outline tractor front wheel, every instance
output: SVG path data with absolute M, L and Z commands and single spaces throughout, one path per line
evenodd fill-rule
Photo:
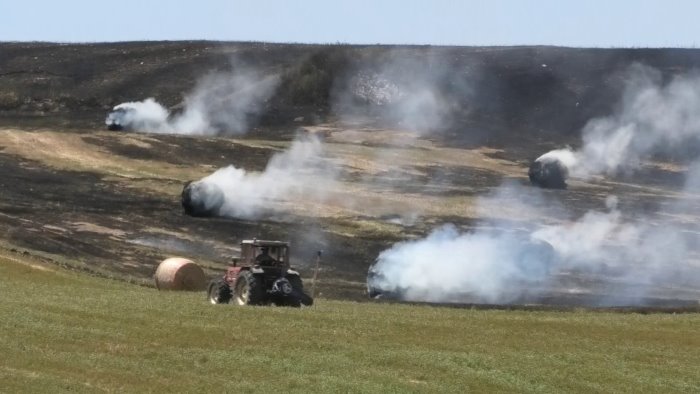
M 232 293 L 230 287 L 227 282 L 222 279 L 215 279 L 209 283 L 207 295 L 208 295 L 208 299 L 211 304 L 216 304 L 229 303 L 232 297 Z
M 236 281 L 235 289 L 235 300 L 238 305 L 258 305 L 262 304 L 264 300 L 265 292 L 263 285 L 254 274 L 246 270 L 247 271 L 242 271 Z

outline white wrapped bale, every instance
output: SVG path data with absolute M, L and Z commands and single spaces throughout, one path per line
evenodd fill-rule
M 156 287 L 160 290 L 199 291 L 205 289 L 206 279 L 203 270 L 197 264 L 190 260 L 182 258 L 175 257 L 164 260 L 158 267 L 154 276 Z

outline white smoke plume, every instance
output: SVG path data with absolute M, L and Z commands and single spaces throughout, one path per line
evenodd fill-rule
M 575 152 L 568 148 L 553 150 L 542 155 L 535 160 L 545 162 L 558 161 L 562 163 L 566 168 L 570 169 L 575 168 L 579 160 Z
M 436 50 L 407 51 L 399 49 L 375 52 L 369 57 L 359 59 L 348 72 L 334 82 L 332 110 L 347 128 L 346 132 L 357 132 L 357 138 L 373 147 L 371 158 L 374 168 L 381 170 L 361 173 L 361 182 L 373 190 L 382 193 L 406 193 L 409 188 L 436 189 L 450 185 L 449 177 L 427 172 L 424 164 L 417 163 L 415 157 L 421 146 L 432 143 L 420 140 L 428 136 L 449 132 L 456 123 L 458 116 L 467 116 L 471 107 L 469 103 L 475 92 L 473 81 L 475 77 L 473 68 L 454 65 L 448 62 L 444 52 Z M 411 226 L 415 224 L 423 213 L 418 207 L 395 207 L 388 203 L 381 208 L 392 223 Z M 362 201 L 357 208 L 362 209 Z
M 585 179 L 593 175 L 604 174 L 613 175 L 622 171 L 632 171 L 640 166 L 642 160 L 654 154 L 672 152 L 687 143 L 697 143 L 700 139 L 700 76 L 695 74 L 675 76 L 666 84 L 660 72 L 646 66 L 636 65 L 631 68 L 619 110 L 613 115 L 589 121 L 582 131 L 582 146 L 580 150 L 563 149 L 549 152 L 537 159 L 537 161 L 556 158 L 568 167 L 571 176 Z
M 392 104 L 403 97 L 405 93 L 397 84 L 379 74 L 360 71 L 353 79 L 351 83 L 351 93 L 367 104 L 375 105 L 379 106 Z
M 535 299 L 539 295 L 560 295 L 575 291 L 597 295 L 594 305 L 619 305 L 644 304 L 650 297 L 700 299 L 700 274 L 697 219 L 700 166 L 694 163 L 687 169 L 685 189 L 674 198 L 660 201 L 658 209 L 641 212 L 626 212 L 618 207 L 618 198 L 608 197 L 605 210 L 594 210 L 561 225 L 532 222 L 522 236 L 515 237 L 513 224 L 481 222 L 474 231 L 461 232 L 450 226 L 436 230 L 424 239 L 400 243 L 380 254 L 368 277 L 369 286 L 408 300 L 451 302 L 521 302 Z M 637 67 L 627 85 L 620 111 L 613 116 L 591 120 L 583 130 L 583 146 L 578 152 L 566 149 L 549 152 L 539 159 L 544 161 L 557 160 L 568 167 L 572 174 L 581 177 L 634 169 L 645 158 L 656 153 L 669 153 L 685 144 L 699 141 L 700 127 L 700 79 L 696 76 L 677 76 L 664 85 L 658 72 L 643 67 Z M 547 217 L 536 211 L 551 202 L 535 190 L 522 188 L 509 194 L 526 196 L 530 206 L 520 207 L 521 211 L 533 211 L 531 217 Z M 495 197 L 485 197 L 481 205 L 506 207 L 513 202 L 500 200 L 505 194 L 502 189 Z M 537 241 L 544 242 L 552 247 L 552 259 Z M 499 226 L 502 231 L 485 230 Z
M 425 239 L 400 243 L 381 253 L 370 274 L 370 286 L 375 286 L 383 292 L 393 293 L 403 299 L 436 302 L 465 301 L 496 303 L 508 302 L 520 295 L 521 290 L 513 292 L 515 283 L 521 289 L 528 284 L 537 284 L 546 279 L 551 259 L 551 251 L 546 245 L 507 233 L 494 233 L 486 231 L 479 231 L 462 233 L 453 226 L 447 225 L 434 231 Z
M 473 90 L 470 82 L 473 76 L 466 73 L 464 69 L 455 69 L 444 63 L 444 59 L 428 51 L 410 55 L 401 51 L 390 51 L 381 56 L 359 62 L 354 73 L 344 81 L 336 81 L 333 109 L 341 118 L 355 121 L 358 115 L 377 119 L 394 127 L 415 132 L 424 135 L 446 129 L 452 125 L 454 114 L 459 112 L 463 115 L 467 109 L 463 107 L 465 99 L 473 96 Z
M 245 67 L 236 67 L 231 73 L 213 73 L 199 80 L 192 92 L 185 97 L 183 110 L 178 113 L 172 113 L 152 98 L 137 102 L 127 102 L 116 106 L 108 116 L 105 122 L 110 128 L 152 133 L 199 135 L 239 135 L 247 132 L 251 123 L 261 111 L 265 103 L 273 94 L 278 84 L 278 76 L 263 75 L 256 71 Z
M 538 297 L 568 295 L 576 291 L 596 298 L 586 302 L 595 305 L 642 305 L 648 297 L 682 297 L 688 294 L 669 293 L 670 289 L 689 287 L 700 278 L 700 267 L 692 265 L 693 254 L 697 252 L 692 239 L 677 223 L 656 218 L 653 213 L 629 219 L 617 208 L 617 198 L 609 197 L 606 210 L 588 212 L 576 220 L 562 224 L 532 226 L 526 231 L 499 223 L 482 222 L 477 225 L 477 230 L 463 232 L 450 225 L 439 228 L 423 239 L 399 243 L 381 253 L 370 270 L 368 281 L 370 289 L 407 300 L 435 302 L 465 302 L 488 303 L 537 302 Z M 482 203 L 504 206 L 513 202 L 497 200 L 502 196 L 487 197 Z M 696 283 L 689 297 L 700 297 L 700 288 Z M 531 192 L 523 187 L 510 192 L 523 195 Z M 539 199 L 537 194 L 529 194 L 528 198 Z M 591 277 L 597 283 L 591 288 Z
M 196 198 L 217 200 L 204 202 L 205 207 L 219 205 L 218 215 L 241 218 L 255 218 L 299 201 L 323 201 L 328 191 L 335 188 L 335 170 L 323 161 L 323 145 L 317 137 L 313 136 L 295 140 L 288 150 L 275 154 L 270 160 L 262 173 L 249 172 L 243 169 L 232 166 L 225 167 L 196 182 L 205 187 L 201 189 L 207 191 Z M 221 193 L 210 192 L 218 189 Z
M 668 221 L 654 222 L 650 216 L 637 217 L 636 220 L 627 219 L 617 207 L 617 198 L 608 197 L 608 211 L 590 211 L 574 222 L 564 225 L 546 226 L 533 233 L 533 237 L 549 242 L 559 254 L 560 264 L 570 268 L 598 272 L 611 269 L 623 272 L 626 282 L 638 282 L 645 283 L 652 278 L 658 278 L 682 266 L 687 260 L 689 251 L 687 241 L 682 235 L 677 226 Z

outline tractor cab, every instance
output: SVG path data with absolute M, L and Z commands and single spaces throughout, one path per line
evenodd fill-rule
M 234 266 L 253 267 L 257 266 L 262 267 L 273 267 L 289 269 L 289 243 L 280 241 L 265 241 L 253 239 L 254 240 L 245 240 L 241 242 L 241 257 L 232 259 Z

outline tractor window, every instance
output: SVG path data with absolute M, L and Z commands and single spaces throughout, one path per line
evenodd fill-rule
M 288 249 L 285 245 L 279 246 L 269 246 L 265 245 L 255 246 L 251 245 L 251 247 L 243 251 L 246 261 L 259 261 L 263 258 L 258 256 L 263 255 L 263 249 L 267 249 L 268 256 L 278 262 L 286 264 L 288 261 Z
M 286 248 L 282 247 L 271 247 L 270 250 L 270 255 L 278 261 L 281 262 L 285 262 L 286 260 L 286 255 L 285 257 L 286 252 Z
M 272 257 L 275 257 L 275 248 L 271 247 L 267 247 L 263 246 L 264 247 L 260 247 L 256 248 L 255 253 L 255 255 L 256 257 L 262 255 L 264 249 L 267 249 L 267 254 Z
M 255 256 L 255 252 L 254 248 L 249 245 L 243 245 L 242 250 L 242 256 L 244 261 L 249 262 L 253 260 Z

